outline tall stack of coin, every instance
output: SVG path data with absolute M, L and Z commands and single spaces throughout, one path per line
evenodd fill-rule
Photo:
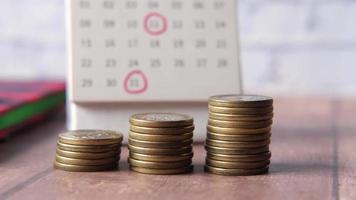
M 249 95 L 220 95 L 218 96 L 213 96 L 209 98 L 209 116 L 207 130 L 207 138 L 205 147 L 207 151 L 205 170 L 212 173 L 222 175 L 254 175 L 268 173 L 271 155 L 269 148 L 271 133 L 271 129 L 273 114 L 273 99 L 265 96 Z
M 99 171 L 104 171 L 117 169 L 121 151 L 121 144 L 123 139 L 123 135 L 117 132 L 104 130 L 79 130 L 75 131 L 70 131 L 59 134 L 59 138 L 57 144 L 56 156 L 54 164 L 55 168 L 67 171 L 78 171 L 82 172 Z
M 130 127 L 128 145 L 130 151 L 128 161 L 130 165 L 130 169 L 137 172 L 149 174 L 161 174 L 163 175 L 187 173 L 193 171 L 192 161 L 193 153 L 192 149 L 194 124 L 193 126 L 193 118 L 189 116 L 175 113 L 145 113 L 133 115 L 130 119 Z

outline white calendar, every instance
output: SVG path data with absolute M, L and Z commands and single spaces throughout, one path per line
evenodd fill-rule
M 208 97 L 215 94 L 232 93 L 237 93 L 241 92 L 237 23 L 237 9 L 235 0 L 67 0 L 68 57 L 69 65 L 68 85 L 69 89 L 70 129 L 89 128 L 107 128 L 120 130 L 126 133 L 128 124 L 128 117 L 133 113 L 149 111 L 173 111 L 190 114 L 195 117 L 197 130 L 205 128 L 207 111 L 206 102 Z

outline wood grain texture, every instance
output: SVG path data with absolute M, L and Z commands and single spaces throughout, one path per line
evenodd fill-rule
M 193 174 L 168 176 L 145 175 L 129 171 L 126 162 L 128 152 L 127 147 L 123 147 L 122 157 L 119 171 L 94 173 L 72 173 L 52 169 L 52 163 L 54 158 L 57 135 L 65 127 L 63 118 L 59 118 L 32 129 L 23 131 L 7 142 L 0 144 L 0 199 L 108 199 L 234 199 L 355 199 L 356 172 L 355 121 L 356 104 L 349 101 L 317 100 L 304 99 L 277 99 L 275 103 L 275 115 L 271 146 L 272 152 L 272 162 L 269 174 L 260 176 L 240 177 L 230 177 L 220 176 L 204 173 L 203 169 L 205 154 L 202 144 L 196 144 L 194 148 L 195 155 L 194 160 L 195 170 Z
M 336 101 L 332 104 L 334 104 L 334 111 L 335 119 L 334 126 L 335 142 L 338 148 L 336 152 L 337 154 L 339 186 L 339 191 L 340 199 L 356 199 L 356 101 L 350 101 L 344 102 Z

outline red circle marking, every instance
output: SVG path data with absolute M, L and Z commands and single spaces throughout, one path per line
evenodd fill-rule
M 146 91 L 148 87 L 148 81 L 146 76 L 142 71 L 138 70 L 134 70 L 127 74 L 127 75 L 124 80 L 124 88 L 127 93 L 132 94 L 138 94 L 142 93 Z M 134 76 L 140 76 L 142 78 L 143 82 L 143 87 L 138 89 L 130 89 L 128 85 L 130 78 Z
M 166 32 L 167 28 L 167 19 L 162 15 L 158 13 L 154 12 L 153 13 L 149 13 L 144 19 L 144 28 L 146 32 L 152 35 L 159 35 L 165 32 Z M 163 26 L 158 30 L 157 31 L 151 30 L 149 26 L 148 25 L 149 19 L 153 17 L 157 17 L 160 18 L 163 24 Z

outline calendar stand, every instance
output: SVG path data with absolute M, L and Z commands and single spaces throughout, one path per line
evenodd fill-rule
M 207 119 L 207 98 L 212 95 L 241 92 L 240 64 L 237 32 L 236 7 L 235 0 L 150 0 L 146 1 L 132 0 L 67 0 L 66 4 L 68 39 L 68 110 L 69 116 L 68 129 L 112 129 L 127 133 L 128 119 L 131 114 L 154 111 L 175 112 L 189 114 L 195 118 L 196 131 L 195 139 L 203 140 Z

